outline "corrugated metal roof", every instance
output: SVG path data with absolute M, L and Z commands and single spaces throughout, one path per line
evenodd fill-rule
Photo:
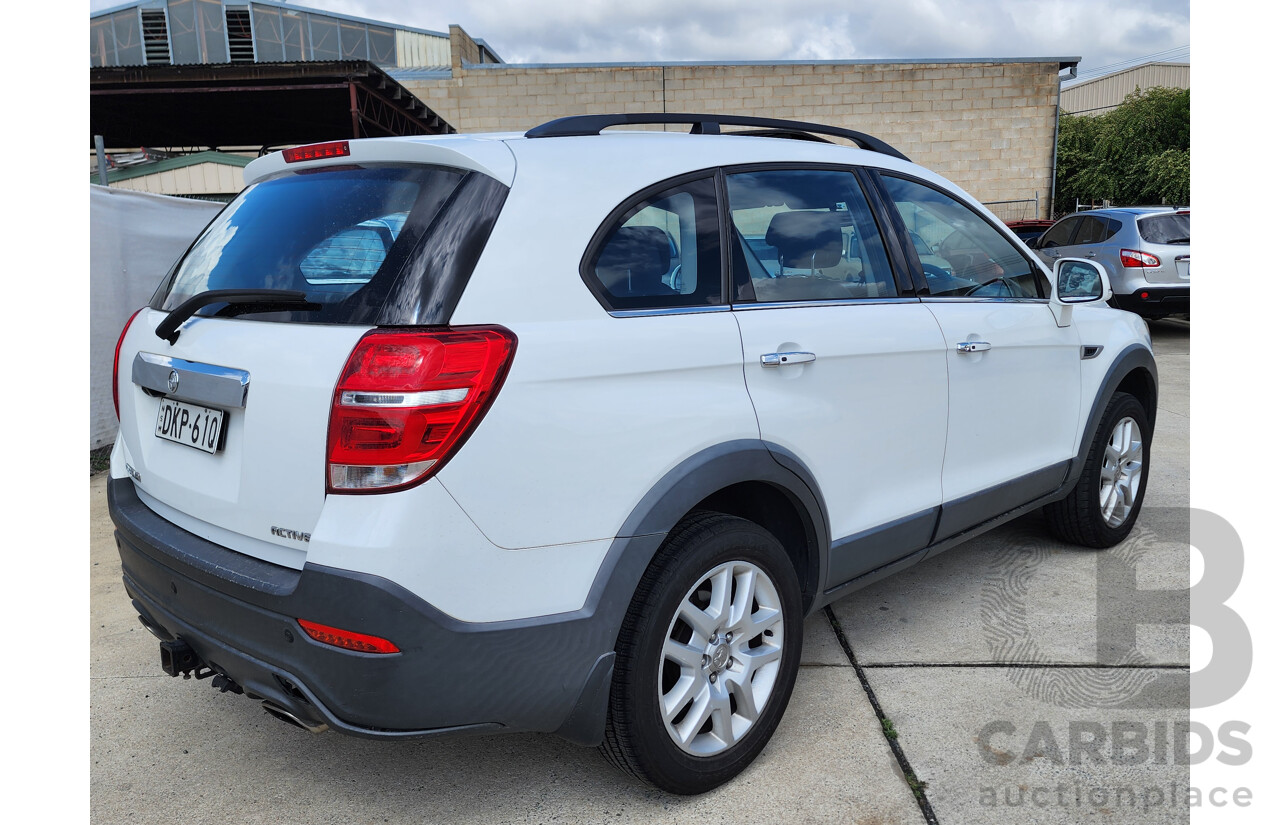
M 450 66 L 431 66 L 429 67 L 395 68 L 388 68 L 384 69 L 391 77 L 397 80 L 410 79 L 446 79 L 452 77 L 452 72 Z
M 1190 89 L 1190 65 L 1186 63 L 1149 62 L 1068 86 L 1064 86 L 1061 93 L 1060 104 L 1063 111 L 1075 114 L 1099 115 L 1116 108 L 1122 103 L 1125 97 L 1135 91 L 1158 87 L 1178 89 Z
M 240 167 L 247 166 L 253 159 L 245 156 L 213 151 L 204 151 L 196 153 L 168 158 L 148 163 L 140 163 L 119 169 L 109 170 L 107 175 L 109 183 L 146 176 L 198 164 L 209 163 Z M 97 174 L 96 170 L 91 173 L 91 178 L 96 182 Z
M 1096 77 L 1063 84 L 1063 91 L 1078 89 L 1092 84 L 1099 83 L 1122 75 L 1151 67 L 1175 67 L 1179 69 L 1189 69 L 1190 63 L 1152 61 L 1123 69 Z
M 242 5 L 256 4 L 286 9 L 292 12 L 301 12 L 326 16 L 383 27 L 408 31 L 448 39 L 449 35 L 441 32 L 408 26 L 381 20 L 375 20 L 323 9 L 319 9 L 300 5 L 290 2 L 276 2 L 276 0 L 246 0 Z M 91 19 L 115 13 L 129 8 L 140 7 L 161 7 L 165 3 L 154 0 L 136 0 L 136 2 L 125 3 L 90 13 Z

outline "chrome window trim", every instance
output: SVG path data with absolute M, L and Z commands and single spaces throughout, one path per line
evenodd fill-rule
M 611 310 L 607 313 L 614 318 L 622 318 L 656 316 L 698 314 L 730 311 L 730 307 L 722 304 L 711 306 L 698 306 L 676 307 L 642 309 L 620 310 Z
M 733 311 L 750 311 L 766 309 L 842 306 L 904 304 L 919 303 L 919 299 L 915 297 L 887 297 L 885 298 L 840 299 L 761 303 L 747 302 L 732 305 Z
M 1016 303 L 1049 304 L 1051 299 L 1045 298 L 980 297 L 960 296 L 953 297 L 925 295 L 920 297 L 923 302 L 936 303 L 972 302 L 977 303 Z
M 132 382 L 143 388 L 167 397 L 219 408 L 241 408 L 245 406 L 251 374 L 244 370 L 197 362 L 146 352 L 138 352 L 135 357 L 132 368 Z M 169 391 L 169 380 L 173 372 L 177 374 L 178 381 L 177 390 Z

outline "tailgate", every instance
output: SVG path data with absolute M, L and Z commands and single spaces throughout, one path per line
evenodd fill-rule
M 1143 267 L 1144 277 L 1150 285 L 1166 285 L 1189 284 L 1190 276 L 1190 254 L 1188 246 L 1160 245 L 1144 244 L 1142 250 L 1155 255 L 1162 264 L 1158 267 Z
M 307 541 L 324 505 L 327 431 L 334 387 L 349 354 L 368 326 L 289 324 L 221 318 L 191 318 L 173 346 L 155 335 L 154 330 L 167 313 L 146 308 L 131 325 L 120 351 L 120 434 L 128 469 L 143 501 L 162 516 L 189 531 L 230 548 L 278 564 L 300 568 L 306 557 Z
M 1144 267 L 1144 275 L 1147 282 L 1154 285 L 1171 285 L 1190 284 L 1190 214 L 1169 212 L 1141 218 L 1136 223 L 1142 243 L 1141 250 L 1158 258 L 1161 264 L 1157 267 Z

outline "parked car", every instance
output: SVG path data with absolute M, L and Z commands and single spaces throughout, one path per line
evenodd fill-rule
M 1030 245 L 1042 235 L 1047 229 L 1053 225 L 1054 221 L 1050 220 L 1027 219 L 1009 221 L 1005 222 L 1023 242 Z
M 1096 261 L 1107 270 L 1114 295 L 1112 305 L 1151 319 L 1158 319 L 1174 313 L 1187 313 L 1190 309 L 1190 210 L 1170 207 L 1134 207 L 1101 209 L 1072 214 L 1061 219 L 1042 235 L 1033 247 L 1043 260 L 1051 265 L 1060 257 L 1083 257 Z
M 1138 518 L 1148 476 L 1158 379 L 1145 324 L 1105 306 L 1107 273 L 1091 261 L 1062 259 L 1050 271 L 970 195 L 870 135 L 820 125 L 710 114 L 575 116 L 512 134 L 355 140 L 292 148 L 252 161 L 245 190 L 214 219 L 120 334 L 114 370 L 119 429 L 107 487 L 127 592 L 143 625 L 160 639 L 162 668 L 258 700 L 269 714 L 307 729 L 394 740 L 467 732 L 544 731 L 600 748 L 616 766 L 671 793 L 700 793 L 732 779 L 761 751 L 781 719 L 797 676 L 805 617 L 859 588 L 1039 507 L 1059 539 L 1097 549 L 1123 540 Z M 696 134 L 601 131 L 632 123 L 693 123 Z M 861 148 L 785 138 L 800 133 L 846 137 Z M 770 136 L 718 134 L 724 125 L 771 129 Z

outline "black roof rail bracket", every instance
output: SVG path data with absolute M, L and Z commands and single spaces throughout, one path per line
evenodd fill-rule
M 763 136 L 785 137 L 789 133 L 808 133 L 834 136 L 850 140 L 861 148 L 909 161 L 906 156 L 882 140 L 858 131 L 805 122 L 737 115 L 678 113 L 617 113 L 609 114 L 568 116 L 547 122 L 526 131 L 525 138 L 540 138 L 599 135 L 606 128 L 623 125 L 691 124 L 690 134 L 720 134 L 722 126 L 744 126 L 772 130 L 776 134 Z

